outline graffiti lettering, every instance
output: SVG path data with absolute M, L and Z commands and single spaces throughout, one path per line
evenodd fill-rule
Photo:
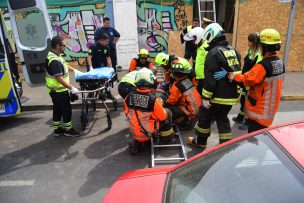
M 104 9 L 96 9 L 95 5 L 86 5 L 88 6 L 72 7 L 50 8 L 48 10 L 54 34 L 59 35 L 63 38 L 67 46 L 65 51 L 65 55 L 66 60 L 71 60 L 77 58 L 87 57 L 88 48 L 94 41 L 94 35 L 96 28 L 101 27 L 102 25 L 102 21 L 105 11 Z

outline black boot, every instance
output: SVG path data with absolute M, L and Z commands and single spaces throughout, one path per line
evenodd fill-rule
M 138 141 L 134 139 L 135 140 L 133 140 L 128 143 L 129 147 L 129 152 L 130 150 L 131 155 L 135 155 L 139 153 L 140 149 L 140 144 L 142 144 Z
M 244 122 L 244 118 L 245 116 L 239 113 L 237 116 L 238 117 L 233 117 L 232 120 L 235 121 L 235 122 L 240 124 Z

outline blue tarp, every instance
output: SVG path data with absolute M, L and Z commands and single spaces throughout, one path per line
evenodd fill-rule
M 77 81 L 80 80 L 99 79 L 110 79 L 113 75 L 115 72 L 113 68 L 109 67 L 99 67 L 101 68 L 97 68 L 85 73 L 80 72 L 76 72 L 75 75 L 75 77 Z

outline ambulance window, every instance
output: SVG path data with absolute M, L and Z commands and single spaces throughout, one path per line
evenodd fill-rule
M 36 9 L 36 10 L 20 12 L 16 13 L 16 20 L 17 28 L 21 44 L 24 46 L 33 48 L 42 48 L 46 46 L 46 42 L 47 32 L 46 23 L 44 19 L 43 14 L 40 10 Z
M 23 8 L 34 7 L 36 4 L 35 0 L 28 0 L 24 1 L 16 0 L 9 0 L 9 3 L 12 10 L 22 9 Z

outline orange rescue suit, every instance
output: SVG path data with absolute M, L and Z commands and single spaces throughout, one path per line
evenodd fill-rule
M 167 103 L 174 106 L 179 106 L 179 107 L 187 116 L 191 118 L 195 118 L 199 110 L 199 108 L 201 104 L 201 99 L 200 95 L 190 79 L 187 76 L 186 78 L 182 78 L 178 81 L 174 82 L 170 89 L 170 95 L 168 99 L 167 98 Z
M 138 58 L 133 58 L 130 63 L 129 68 L 129 72 L 130 72 L 141 69 L 141 68 L 145 67 L 149 69 L 151 69 L 153 65 L 150 61 L 147 60 L 146 63 L 142 64 Z
M 248 95 L 245 102 L 245 108 L 244 112 L 247 117 L 255 121 L 264 126 L 270 126 L 272 123 L 279 106 L 282 89 L 285 68 L 282 60 L 277 57 L 277 55 L 271 55 L 273 56 L 266 57 L 252 68 L 252 69 L 244 74 L 237 74 L 233 80 L 244 83 L 244 85 L 250 87 Z
M 125 113 L 129 122 L 129 128 L 134 138 L 140 142 L 144 142 L 150 139 L 149 135 L 150 137 L 155 134 L 159 131 L 159 127 L 160 121 L 165 121 L 167 118 L 167 114 L 165 110 L 162 105 L 161 99 L 155 97 L 155 95 L 151 93 L 151 90 L 143 90 L 137 89 L 128 95 L 124 101 Z M 149 136 L 145 133 L 148 132 Z M 142 126 L 144 129 L 143 131 Z

